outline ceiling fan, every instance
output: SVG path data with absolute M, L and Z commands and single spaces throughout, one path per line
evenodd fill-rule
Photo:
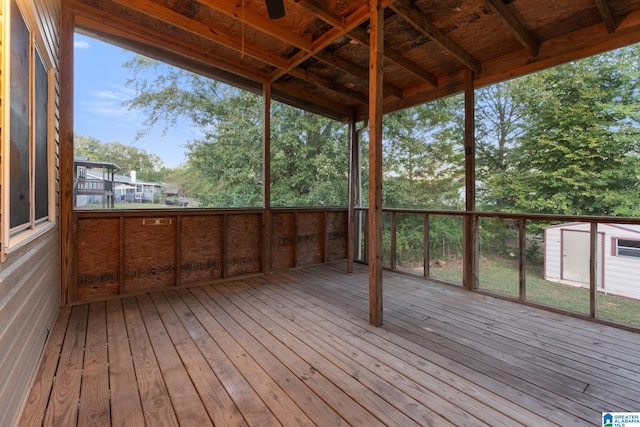
M 285 15 L 284 0 L 265 0 L 269 18 L 274 19 L 282 18 Z

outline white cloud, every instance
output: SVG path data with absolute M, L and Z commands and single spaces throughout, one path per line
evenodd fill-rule
M 89 49 L 89 43 L 86 41 L 74 41 L 74 48 L 83 49 Z
M 91 91 L 87 100 L 81 102 L 81 107 L 95 115 L 111 117 L 127 117 L 128 120 L 137 119 L 135 111 L 130 111 L 121 104 L 125 101 L 131 98 L 129 92 L 126 88 L 114 86 L 114 89 L 103 89 Z

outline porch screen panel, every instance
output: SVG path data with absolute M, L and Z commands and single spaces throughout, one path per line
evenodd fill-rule
M 30 50 L 30 33 L 15 1 L 11 5 L 11 28 L 10 41 L 11 45 L 10 62 L 10 159 L 10 229 L 30 223 L 30 176 L 29 163 L 30 158 L 29 103 L 29 86 L 30 68 L 29 64 Z
M 47 71 L 38 52 L 34 51 L 35 65 L 35 132 L 34 139 L 35 161 L 35 220 L 45 219 L 48 215 L 49 198 L 48 191 L 48 104 L 49 100 L 48 91 L 48 80 Z

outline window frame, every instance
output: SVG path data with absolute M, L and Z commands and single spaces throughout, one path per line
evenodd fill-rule
M 619 256 L 633 258 L 640 258 L 640 239 L 616 238 L 615 241 L 615 256 Z M 621 245 L 621 242 L 637 242 L 638 247 L 629 246 Z M 623 247 L 623 251 L 628 253 L 620 253 L 621 246 Z
M 54 227 L 56 219 L 54 158 L 55 154 L 55 77 L 54 63 L 44 46 L 42 34 L 38 33 L 38 27 L 33 15 L 25 12 L 31 9 L 24 5 L 24 0 L 2 0 L 5 19 L 2 31 L 2 69 L 5 70 L 2 83 L 3 103 L 1 128 L 3 136 L 1 151 L 2 158 L 7 160 L 2 162 L 2 188 L 0 198 L 0 209 L 2 221 L 0 239 L 2 243 L 0 261 L 4 261 L 6 255 L 18 249 Z M 15 19 L 22 19 L 29 35 L 28 48 L 28 91 L 27 120 L 29 129 L 28 142 L 28 219 L 12 227 L 11 220 L 12 189 L 11 180 L 11 84 L 13 72 L 11 68 L 12 26 Z M 36 169 L 44 163 L 36 154 L 46 152 L 46 170 L 44 174 Z M 46 122 L 41 124 L 38 112 L 46 111 Z M 39 96 L 46 96 L 46 106 L 37 104 Z M 37 198 L 43 197 L 46 202 L 46 207 L 36 203 Z M 44 93 L 37 91 L 37 82 L 44 86 Z M 46 138 L 40 139 L 41 129 L 46 129 Z M 46 179 L 46 185 L 38 185 L 42 179 Z M 36 67 L 41 67 L 41 71 L 36 71 Z M 17 12 L 21 17 L 13 16 Z M 46 147 L 41 146 L 43 140 Z M 38 74 L 43 80 L 37 79 Z

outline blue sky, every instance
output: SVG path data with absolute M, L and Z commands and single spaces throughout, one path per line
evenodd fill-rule
M 188 141 L 197 137 L 187 124 L 162 136 L 162 126 L 158 125 L 148 135 L 135 142 L 136 132 L 141 129 L 146 115 L 141 111 L 130 111 L 122 106 L 122 102 L 133 97 L 134 93 L 124 85 L 130 74 L 121 66 L 136 54 L 134 53 L 83 35 L 75 34 L 74 52 L 75 56 L 74 109 L 74 132 L 79 135 L 95 137 L 102 142 L 118 142 L 145 150 L 149 153 L 158 155 L 167 167 L 175 167 L 185 162 L 184 147 Z

